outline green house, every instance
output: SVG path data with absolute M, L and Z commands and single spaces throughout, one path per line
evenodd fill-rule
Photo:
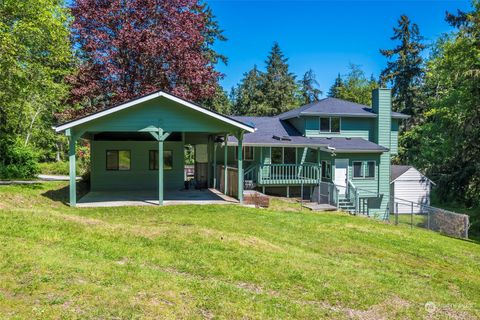
M 185 145 L 193 145 L 195 152 L 195 181 L 197 187 L 213 188 L 236 198 L 243 203 L 244 189 L 255 189 L 265 193 L 287 196 L 301 196 L 357 213 L 380 215 L 387 212 L 390 187 L 390 159 L 397 151 L 399 122 L 408 116 L 391 111 L 391 94 L 389 89 L 377 89 L 372 92 L 372 107 L 332 98 L 327 98 L 272 117 L 254 117 L 226 116 L 210 111 L 190 102 L 160 91 L 55 127 L 56 132 L 66 132 L 70 139 L 70 205 L 76 206 L 75 173 L 75 143 L 81 138 L 90 140 L 91 151 L 91 191 L 101 191 L 106 192 L 116 190 L 147 192 L 155 191 L 158 196 L 158 204 L 162 205 L 168 190 L 179 190 L 185 188 Z

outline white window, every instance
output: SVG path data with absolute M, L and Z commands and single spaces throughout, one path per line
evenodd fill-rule
M 341 121 L 339 117 L 320 117 L 319 120 L 320 132 L 323 133 L 340 133 Z

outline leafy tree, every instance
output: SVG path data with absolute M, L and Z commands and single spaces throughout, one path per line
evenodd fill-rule
M 211 110 L 225 114 L 231 114 L 232 104 L 227 94 L 220 85 L 217 85 L 215 94 L 213 96 L 198 102 L 204 107 Z
M 428 98 L 427 109 L 424 114 L 425 122 L 406 133 L 404 139 L 408 140 L 410 147 L 407 151 L 415 165 L 425 170 L 437 184 L 437 188 L 442 199 L 461 200 L 468 206 L 480 206 L 480 166 L 478 160 L 480 156 L 480 70 L 480 2 L 476 1 L 473 5 L 473 10 L 467 13 L 459 11 L 456 15 L 448 13 L 446 19 L 452 26 L 457 27 L 457 32 L 443 38 L 438 41 L 428 62 L 424 89 Z
M 301 104 L 306 104 L 314 102 L 319 100 L 319 96 L 323 93 L 319 88 L 319 85 L 314 72 L 312 69 L 307 71 L 299 82 Z
M 72 7 L 74 18 L 72 32 L 74 41 L 78 48 L 77 53 L 80 64 L 78 72 L 70 80 L 73 86 L 71 94 L 72 102 L 92 107 L 89 111 L 103 108 L 104 103 L 118 103 L 155 90 L 161 89 L 190 100 L 199 101 L 213 97 L 217 92 L 219 79 L 222 75 L 214 69 L 216 62 L 226 59 L 215 52 L 212 46 L 216 40 L 225 40 L 210 9 L 198 0 L 171 0 L 167 1 L 147 0 L 140 1 L 128 0 L 101 1 L 97 0 L 75 0 Z
M 289 71 L 288 59 L 284 57 L 279 45 L 275 42 L 267 58 L 266 65 L 266 71 L 263 75 L 263 81 L 262 88 L 265 98 L 265 115 L 275 115 L 289 110 L 297 105 L 296 95 L 297 87 L 295 80 L 295 75 Z
M 401 112 L 412 116 L 406 123 L 406 127 L 410 128 L 417 119 L 421 112 L 421 103 L 418 97 L 423 74 L 423 61 L 421 53 L 425 47 L 422 43 L 423 38 L 420 34 L 418 26 L 414 23 L 405 15 L 401 15 L 397 27 L 393 28 L 395 34 L 390 38 L 400 42 L 394 49 L 380 50 L 380 53 L 389 59 L 387 66 L 381 73 L 381 79 L 382 83 L 392 83 L 393 104 L 392 104 L 393 110 Z
M 264 77 L 261 71 L 260 72 L 255 64 L 253 69 L 246 73 L 238 86 L 234 90 L 232 94 L 233 96 L 233 106 L 232 113 L 238 115 L 261 115 L 272 114 L 275 110 L 271 109 L 267 109 L 268 107 L 265 103 L 265 96 L 262 90 Z
M 372 74 L 370 79 L 366 78 L 365 74 L 358 65 L 350 64 L 349 69 L 350 69 L 349 73 L 342 77 L 339 76 L 330 90 L 330 96 L 341 99 L 365 105 L 370 106 L 371 104 L 371 91 L 379 86 Z
M 51 128 L 54 120 L 53 115 L 63 108 L 61 102 L 68 92 L 68 87 L 63 80 L 65 76 L 71 72 L 72 55 L 68 29 L 70 18 L 62 0 L 26 0 L 22 1 L 4 0 L 0 6 L 0 135 L 1 139 L 0 148 L 0 163 L 5 162 L 9 148 L 20 149 L 18 140 L 23 142 L 28 154 L 31 147 L 48 149 L 55 146 L 56 139 Z

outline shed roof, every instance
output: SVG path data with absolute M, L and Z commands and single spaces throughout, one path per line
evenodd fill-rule
M 340 99 L 328 97 L 286 112 L 279 115 L 280 119 L 284 120 L 289 119 L 303 115 L 306 116 L 310 115 L 319 116 L 323 115 L 336 116 L 364 117 L 371 118 L 377 117 L 377 114 L 374 113 L 371 107 Z M 410 117 L 404 114 L 391 111 L 392 118 L 405 119 Z
M 160 90 L 149 94 L 135 98 L 123 103 L 102 110 L 94 113 L 62 124 L 55 127 L 54 128 L 57 133 L 79 125 L 105 116 L 114 113 L 157 98 L 163 97 L 187 107 L 239 128 L 248 132 L 254 132 L 255 128 L 250 125 L 213 111 L 206 109 L 194 103 L 165 92 Z
M 334 152 L 375 152 L 379 153 L 388 151 L 388 149 L 362 138 L 320 137 L 305 137 L 292 125 L 288 121 L 284 121 L 277 117 L 263 117 L 241 116 L 235 116 L 233 118 L 244 123 L 248 123 L 258 129 L 254 132 L 244 136 L 243 144 L 247 146 L 253 146 L 257 145 L 268 146 L 288 146 L 321 147 Z M 231 135 L 228 140 L 229 144 L 235 145 L 239 142 Z
M 404 174 L 409 170 L 411 169 L 415 170 L 422 176 L 426 179 L 428 179 L 431 183 L 435 185 L 435 183 L 418 170 L 412 166 L 406 165 L 391 165 L 391 175 L 390 179 L 391 183 L 392 183 Z

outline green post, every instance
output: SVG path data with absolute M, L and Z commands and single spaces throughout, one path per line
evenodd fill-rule
M 243 189 L 244 185 L 243 166 L 243 132 L 237 137 L 238 141 L 238 157 L 237 155 L 238 163 L 238 199 L 241 204 L 243 203 Z
M 224 138 L 224 193 L 226 196 L 228 192 L 227 189 L 228 191 L 227 185 L 228 187 L 228 174 L 227 170 L 228 164 L 228 134 L 226 134 Z
M 159 138 L 158 143 L 158 183 L 159 189 L 158 191 L 159 205 L 163 205 L 164 199 L 164 150 L 164 146 L 163 139 Z M 163 136 L 163 130 L 159 128 L 159 137 Z
M 213 151 L 213 186 L 214 190 L 216 187 L 216 170 L 217 172 L 216 163 L 216 153 L 217 145 L 214 140 Z
M 69 188 L 69 200 L 71 208 L 76 206 L 76 154 L 75 150 L 76 144 L 76 138 L 73 134 L 69 128 L 66 133 L 69 138 L 69 175 L 70 179 Z

